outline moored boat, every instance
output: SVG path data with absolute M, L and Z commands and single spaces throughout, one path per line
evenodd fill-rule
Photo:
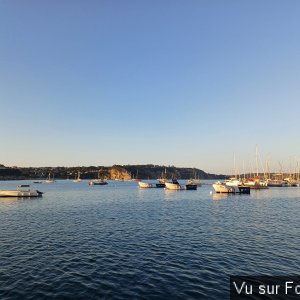
M 155 185 L 150 183 L 139 181 L 138 184 L 140 188 L 154 188 L 155 186 Z
M 0 190 L 0 197 L 41 197 L 43 193 L 37 190 L 21 190 L 17 189 L 19 190 Z
M 189 179 L 187 182 L 187 184 L 190 184 L 200 186 L 202 185 L 201 181 L 198 179 Z
M 156 183 L 156 187 L 159 188 L 165 188 L 165 182 L 158 182 L 160 183 Z
M 246 180 L 243 180 L 243 185 L 248 186 L 252 189 L 268 189 L 268 182 L 259 178 L 250 178 Z
M 80 177 L 80 171 L 78 171 L 77 176 L 73 181 L 73 182 L 78 183 L 80 183 L 82 181 Z
M 212 185 L 216 193 L 235 193 L 246 194 L 250 194 L 250 187 L 245 186 L 241 185 L 227 185 L 227 183 L 218 181 L 219 182 L 216 182 Z
M 267 180 L 269 188 L 270 187 L 282 187 L 283 185 L 283 181 L 281 180 L 276 180 L 278 179 L 273 180 L 269 179 L 270 180 Z
M 46 183 L 54 183 L 55 182 L 54 177 L 54 172 L 51 177 L 51 172 L 49 172 L 48 177 L 47 181 L 46 179 L 45 182 Z
M 186 190 L 197 190 L 197 184 L 186 184 Z
M 166 187 L 164 187 L 168 190 L 184 190 L 185 188 L 181 185 L 179 183 L 177 180 L 178 179 L 172 179 L 172 182 L 168 182 L 166 181 L 165 183 Z
M 180 190 L 184 189 L 178 182 L 176 179 L 173 179 L 172 182 L 165 182 L 165 188 L 169 190 Z
M 93 179 L 89 181 L 88 185 L 107 185 L 108 183 L 107 181 L 100 179 Z

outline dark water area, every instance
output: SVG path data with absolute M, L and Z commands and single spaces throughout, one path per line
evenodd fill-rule
M 220 299 L 229 299 L 229 275 L 280 275 L 299 274 L 300 260 L 300 188 L 294 187 L 252 191 L 250 195 L 222 195 L 210 194 L 212 187 L 205 184 L 196 191 L 167 191 L 163 189 L 139 189 L 136 182 L 111 182 L 106 186 L 88 186 L 86 181 L 75 183 L 71 181 L 58 181 L 53 184 L 34 184 L 30 182 L 32 188 L 36 188 L 45 192 L 43 198 L 33 199 L 0 199 L 0 299 Z M 0 182 L 0 189 L 14 188 L 22 182 Z

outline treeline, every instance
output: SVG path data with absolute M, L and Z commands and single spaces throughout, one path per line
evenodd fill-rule
M 146 165 L 115 165 L 111 167 L 101 166 L 89 166 L 67 167 L 31 167 L 27 168 L 13 167 L 6 167 L 0 164 L 0 180 L 11 180 L 34 179 L 38 179 L 42 180 L 47 178 L 50 175 L 57 179 L 72 179 L 76 177 L 79 171 L 81 179 L 90 179 L 97 178 L 100 174 L 102 178 L 111 179 L 129 180 L 130 179 L 155 179 L 163 177 L 168 178 L 186 179 L 190 178 L 209 179 L 225 178 L 225 175 L 210 174 L 196 168 L 180 168 L 173 166 L 163 166 L 148 164 Z

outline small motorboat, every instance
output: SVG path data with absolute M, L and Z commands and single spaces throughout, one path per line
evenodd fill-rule
M 173 179 L 172 182 L 165 182 L 165 188 L 169 190 L 183 190 L 184 188 L 180 185 L 176 179 Z
M 20 184 L 22 185 L 18 185 L 17 188 L 31 187 L 30 186 L 29 184 Z
M 227 185 L 226 182 L 222 182 L 218 181 L 219 182 L 216 182 L 212 185 L 216 193 L 235 193 L 246 194 L 250 194 L 250 188 L 249 186 L 237 185 Z
M 157 187 L 155 185 L 150 183 L 139 181 L 138 184 L 140 188 L 152 188 Z
M 23 197 L 41 197 L 43 193 L 37 190 L 24 190 L 19 189 L 15 190 L 0 190 L 0 197 L 18 197 L 16 198 Z

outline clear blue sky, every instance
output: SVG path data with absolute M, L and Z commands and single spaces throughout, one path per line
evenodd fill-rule
M 290 162 L 300 158 L 299 126 L 300 96 L 300 1 L 246 0 L 225 1 L 221 0 L 158 1 L 70 0 L 60 1 L 0 0 L 0 163 L 11 166 L 62 166 L 132 164 L 149 163 L 202 168 L 205 172 L 230 173 L 233 167 L 233 152 L 241 169 L 243 160 L 246 166 L 254 162 L 256 143 L 263 161 L 268 157 L 274 170 L 278 170 L 278 160 L 288 169 Z

